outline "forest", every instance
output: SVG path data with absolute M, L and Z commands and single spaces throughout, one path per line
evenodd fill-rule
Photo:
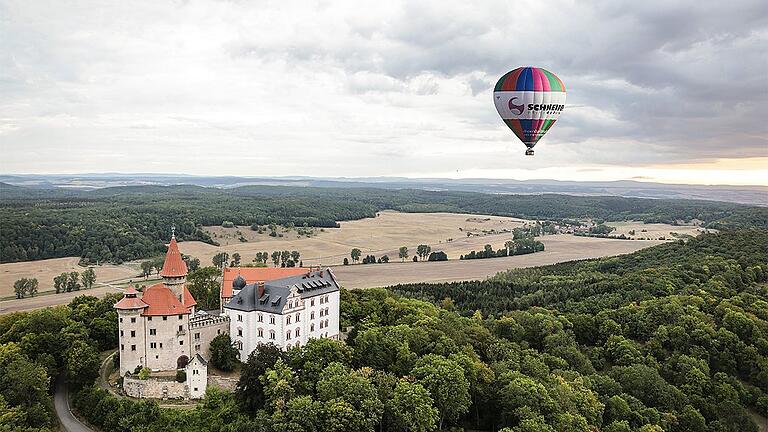
M 162 254 L 173 225 L 180 240 L 198 240 L 214 244 L 214 240 L 201 228 L 208 225 L 220 225 L 226 221 L 236 225 L 263 225 L 276 224 L 315 227 L 336 227 L 338 222 L 376 216 L 376 212 L 387 209 L 409 212 L 459 212 L 553 220 L 590 217 L 608 220 L 636 220 L 674 223 L 696 219 L 713 228 L 752 226 L 768 227 L 768 209 L 708 201 L 662 200 L 610 197 L 582 197 L 552 194 L 538 195 L 506 195 L 469 192 L 351 188 L 324 188 L 269 186 L 246 186 L 228 189 L 209 188 L 194 186 L 137 186 L 104 188 L 88 191 L 53 189 L 32 189 L 0 183 L 0 259 L 1 263 L 74 256 L 81 257 L 84 265 L 111 262 L 117 263 Z
M 502 273 L 489 280 L 448 284 L 412 284 L 383 289 L 342 291 L 342 327 L 352 327 L 344 342 L 321 339 L 285 352 L 263 344 L 242 364 L 240 382 L 232 395 L 210 387 L 204 401 L 192 410 L 161 409 L 156 402 L 116 398 L 93 383 L 98 365 L 98 353 L 117 344 L 116 316 L 110 305 L 116 298 L 77 297 L 69 306 L 0 316 L 0 417 L 7 430 L 46 431 L 54 426 L 49 387 L 58 374 L 64 374 L 76 390 L 74 406 L 87 420 L 103 430 L 116 431 L 393 431 L 470 430 L 517 432 L 554 431 L 656 432 L 660 431 L 757 432 L 756 420 L 768 417 L 768 233 L 757 229 L 728 231 L 646 249 L 633 254 Z

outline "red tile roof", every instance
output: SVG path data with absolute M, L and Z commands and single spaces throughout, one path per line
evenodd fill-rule
M 138 292 L 133 286 L 129 286 L 124 293 L 124 297 L 115 304 L 113 308 L 122 310 L 133 309 L 142 309 L 148 307 L 148 305 L 140 299 L 136 297 Z
M 196 300 L 194 298 L 187 288 L 186 284 L 183 289 L 183 304 L 188 308 L 197 304 Z
M 183 260 L 176 241 L 175 236 L 173 236 L 169 244 L 163 267 L 160 273 L 161 276 L 166 277 L 177 277 L 186 276 L 188 272 L 186 264 Z
M 149 306 L 143 311 L 142 315 L 169 315 L 186 314 L 190 313 L 189 306 L 185 306 L 174 294 L 172 290 L 167 287 L 163 284 L 159 283 L 145 289 L 141 300 Z
M 231 298 L 233 295 L 232 283 L 239 273 L 245 279 L 248 284 L 269 281 L 308 273 L 311 269 L 307 268 L 297 267 L 251 267 L 235 268 L 229 267 L 224 269 L 223 279 L 221 293 L 221 298 Z

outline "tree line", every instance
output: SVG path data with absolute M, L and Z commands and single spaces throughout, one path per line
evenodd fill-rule
M 460 260 L 478 259 L 502 257 L 529 254 L 544 251 L 546 246 L 540 241 L 535 240 L 533 237 L 519 237 L 515 240 L 506 241 L 503 249 L 496 250 L 489 244 L 484 245 L 483 251 L 475 251 L 473 250 L 466 254 L 460 255 Z

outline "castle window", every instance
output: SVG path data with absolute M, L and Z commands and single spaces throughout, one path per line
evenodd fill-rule
M 163 317 L 163 321 L 167 321 L 167 316 L 163 316 L 162 319 Z
M 286 324 L 291 324 L 291 318 L 292 317 L 288 316 L 286 318 Z
M 301 329 L 297 328 L 295 330 L 295 336 L 298 337 L 300 336 L 300 330 Z
M 264 329 L 260 328 L 258 330 L 258 337 L 263 337 L 263 330 Z
M 136 351 L 136 345 L 131 345 L 131 351 Z
M 310 315 L 310 319 L 314 319 L 315 317 L 315 312 L 313 311 L 311 311 Z
M 131 318 L 131 323 L 136 323 L 136 318 Z
M 149 332 L 149 334 L 154 336 L 155 334 L 156 336 L 156 329 L 150 329 Z
M 194 334 L 196 335 L 194 336 L 195 340 L 200 340 L 200 334 L 199 332 Z
M 243 349 L 243 345 L 242 341 L 238 341 L 237 344 L 237 348 L 238 350 L 242 350 Z
M 327 328 L 329 326 L 329 322 L 327 318 L 325 321 L 325 327 Z
M 320 321 L 320 329 L 324 328 L 324 322 L 322 321 Z
M 121 344 L 121 351 L 124 350 L 124 344 Z
M 152 321 L 152 316 L 149 316 L 148 319 L 148 321 Z
M 151 342 L 150 344 L 150 348 L 157 348 L 157 346 L 156 342 Z
M 324 298 L 322 297 L 320 297 L 320 304 L 323 304 L 324 302 Z
M 163 347 L 163 345 L 162 341 L 159 345 L 159 346 L 162 350 Z
M 290 301 L 288 305 L 288 308 L 293 308 L 293 301 Z
M 242 322 L 242 315 L 238 314 L 237 319 L 237 321 Z
M 135 337 L 135 332 L 133 329 L 131 332 L 131 337 Z
M 181 332 L 183 331 L 183 326 L 181 325 L 178 326 L 178 331 Z
M 120 318 L 119 321 L 121 324 L 123 322 L 123 318 Z
M 315 305 L 315 301 L 314 299 L 315 298 L 311 299 L 311 306 L 314 306 Z
M 300 313 L 296 313 L 295 316 L 295 320 L 296 322 L 300 322 Z
M 260 313 L 259 312 L 257 321 L 259 322 L 263 322 L 263 314 Z
M 194 391 L 197 392 L 198 390 L 197 386 L 196 388 L 195 386 Z
M 242 337 L 243 335 L 242 329 L 240 328 L 238 328 L 238 336 Z
M 274 316 L 270 316 L 270 324 L 275 324 L 275 318 Z
M 183 315 L 181 314 L 179 315 L 178 316 L 178 317 L 180 320 L 183 319 Z
M 314 323 L 310 325 L 310 331 L 312 331 L 313 333 L 314 329 Z
M 270 337 L 268 337 L 272 340 L 276 339 L 275 338 L 275 333 L 272 329 L 270 332 Z
M 184 341 L 182 340 L 180 340 L 179 343 L 180 346 L 184 344 Z
M 291 333 L 289 330 L 286 334 L 286 339 L 289 340 L 291 339 Z
M 124 334 L 123 330 L 120 330 L 120 336 L 122 337 Z
M 197 344 L 199 345 L 195 345 L 195 349 L 196 351 L 200 351 L 201 349 L 201 345 Z

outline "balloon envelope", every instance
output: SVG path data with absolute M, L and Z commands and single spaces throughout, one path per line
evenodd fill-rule
M 507 73 L 501 77 L 494 88 L 493 97 L 496 108 L 503 121 L 528 148 L 526 155 L 532 155 L 534 146 L 554 124 L 565 106 L 566 92 L 563 82 L 554 74 L 542 68 L 532 67 L 521 67 Z

